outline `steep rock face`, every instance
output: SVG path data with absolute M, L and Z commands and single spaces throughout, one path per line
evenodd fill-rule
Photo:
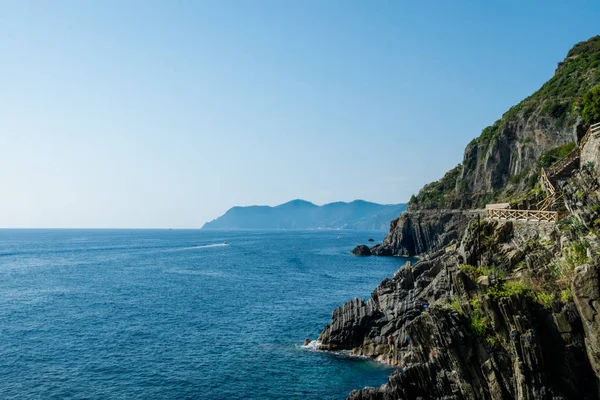
M 597 377 L 600 376 L 600 319 L 598 315 L 600 308 L 600 276 L 598 266 L 585 265 L 578 268 L 573 284 L 572 289 L 575 303 L 583 321 L 583 325 L 586 333 L 585 340 L 588 357 Z
M 592 149 L 584 148 L 582 155 L 587 153 L 589 157 L 579 171 L 574 172 L 570 180 L 560 184 L 563 195 L 564 203 L 569 213 L 569 218 L 565 221 L 573 225 L 581 243 L 587 244 L 585 258 L 588 262 L 576 268 L 571 288 L 575 305 L 583 321 L 587 356 L 596 374 L 597 386 L 600 390 L 600 340 L 600 318 L 597 314 L 600 310 L 600 265 L 593 262 L 595 255 L 599 254 L 599 245 L 596 232 L 600 229 L 600 176 L 595 165 L 598 161 L 596 149 L 597 144 L 593 138 L 588 144 Z
M 589 339 L 598 327 L 585 327 L 573 302 L 553 302 L 550 308 L 543 307 L 529 296 L 517 294 L 495 299 L 481 290 L 469 276 L 458 268 L 463 259 L 472 258 L 474 249 L 470 244 L 476 228 L 471 223 L 460 236 L 460 244 L 455 251 L 440 250 L 429 254 L 427 259 L 397 270 L 392 279 L 384 279 L 367 301 L 354 299 L 333 312 L 331 323 L 325 327 L 319 338 L 323 350 L 350 350 L 354 355 L 369 356 L 399 367 L 380 388 L 367 388 L 350 393 L 350 399 L 405 399 L 428 398 L 468 399 L 500 399 L 511 398 L 528 399 L 569 398 L 596 399 L 595 374 L 585 353 L 598 354 L 596 344 Z M 496 253 L 498 246 L 520 246 L 525 242 L 540 241 L 539 233 L 528 226 L 482 221 L 480 229 L 497 243 L 484 250 L 490 253 Z M 585 324 L 594 323 L 596 305 L 587 298 L 599 299 L 598 279 L 595 271 L 595 278 L 584 274 L 579 280 L 587 285 L 584 289 L 574 289 L 575 297 L 581 299 L 579 307 L 588 307 L 588 314 L 583 314 Z M 529 270 L 534 271 L 545 267 L 543 258 L 531 258 Z M 487 321 L 484 333 L 475 331 L 474 320 Z M 516 259 L 524 262 L 530 254 L 519 254 Z
M 375 321 L 382 316 L 374 302 L 356 298 L 346 303 L 341 307 L 335 309 L 332 315 L 332 323 L 326 327 L 319 339 L 321 342 L 320 349 L 325 350 L 337 350 L 350 349 L 362 344 L 365 336 L 369 334 Z
M 514 296 L 501 301 L 498 308 L 485 310 L 494 320 L 499 343 L 493 346 L 474 335 L 459 313 L 434 308 L 418 317 L 407 329 L 411 342 L 406 346 L 412 348 L 408 362 L 389 376 L 388 383 L 378 388 L 369 388 L 352 392 L 350 399 L 414 399 L 418 398 L 479 399 L 538 399 L 557 398 L 597 399 L 593 383 L 593 374 L 583 355 L 581 324 L 576 312 L 570 306 L 549 315 L 544 315 L 526 298 Z
M 581 165 L 590 167 L 595 169 L 596 173 L 600 170 L 600 136 L 591 135 L 587 143 L 581 151 Z
M 599 176 L 594 167 L 584 165 L 580 170 L 574 173 L 570 180 L 559 184 L 562 193 L 565 206 L 571 218 L 575 218 L 588 228 L 600 229 L 600 183 Z
M 464 211 L 432 211 L 426 211 L 405 213 L 399 218 L 391 222 L 389 231 L 382 245 L 371 247 L 371 254 L 378 255 L 412 256 L 442 249 L 452 242 L 457 240 L 465 229 L 469 222 L 477 218 L 477 214 Z
M 563 121 L 549 115 L 545 115 L 539 110 L 529 115 L 524 110 L 517 113 L 500 128 L 496 132 L 494 136 L 488 140 L 477 140 L 468 145 L 464 154 L 462 172 L 456 183 L 456 192 L 463 199 L 461 207 L 476 207 L 481 206 L 489 199 L 493 199 L 494 192 L 500 192 L 509 186 L 510 178 L 523 173 L 527 173 L 543 153 L 557 147 L 577 140 L 577 131 L 582 122 L 578 119 L 573 119 L 572 123 L 565 126 Z M 527 182 L 522 179 L 512 182 L 514 192 L 524 189 Z M 540 103 L 539 108 L 544 108 Z
M 439 283 L 443 278 L 443 274 L 439 276 L 437 283 L 429 288 L 440 287 L 437 292 L 425 289 L 430 286 L 439 273 L 442 264 L 423 261 L 412 267 L 401 268 L 392 279 L 386 279 L 375 289 L 370 300 L 355 299 L 334 310 L 331 323 L 325 327 L 318 339 L 321 343 L 320 348 L 326 350 L 353 350 L 356 355 L 379 357 L 393 365 L 398 365 L 401 361 L 403 354 L 396 352 L 393 343 L 402 343 L 407 339 L 400 328 L 423 312 L 430 299 L 433 301 L 440 296 L 448 285 Z

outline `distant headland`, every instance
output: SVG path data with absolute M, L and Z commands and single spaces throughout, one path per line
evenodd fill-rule
M 230 229 L 349 229 L 376 230 L 385 230 L 389 228 L 390 221 L 399 217 L 407 208 L 407 204 L 384 205 L 360 200 L 356 200 L 348 203 L 344 202 L 336 202 L 318 206 L 308 201 L 297 199 L 274 207 L 268 206 L 258 206 L 234 207 L 228 210 L 225 214 L 214 220 L 205 224 L 202 229 L 207 230 Z

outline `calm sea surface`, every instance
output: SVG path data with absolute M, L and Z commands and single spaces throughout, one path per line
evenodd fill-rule
M 350 390 L 385 383 L 390 370 L 373 362 L 305 350 L 300 346 L 306 337 L 316 338 L 335 307 L 354 297 L 366 297 L 385 276 L 390 277 L 404 261 L 396 258 L 358 258 L 348 254 L 354 245 L 366 242 L 369 236 L 381 241 L 384 232 L 209 232 L 192 230 L 0 230 L 0 398 L 189 399 L 317 399 L 345 398 Z

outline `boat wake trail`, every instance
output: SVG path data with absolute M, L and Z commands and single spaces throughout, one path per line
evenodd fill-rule
M 229 245 L 226 243 L 216 243 L 218 244 L 213 244 L 203 245 L 193 246 L 176 249 L 173 249 L 173 251 L 193 250 L 196 249 L 212 248 L 219 247 L 225 247 Z

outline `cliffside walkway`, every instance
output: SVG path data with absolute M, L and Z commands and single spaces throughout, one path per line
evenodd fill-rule
M 577 147 L 564 157 L 556 162 L 549 169 L 542 168 L 540 172 L 540 178 L 541 186 L 547 195 L 546 198 L 537 204 L 535 209 L 522 210 L 510 209 L 508 203 L 500 204 L 490 204 L 486 205 L 486 218 L 490 219 L 501 220 L 529 221 L 534 222 L 556 222 L 558 219 L 558 212 L 549 210 L 562 196 L 557 187 L 557 182 L 570 176 L 573 171 L 580 168 L 581 151 L 584 147 L 591 136 L 600 136 L 600 123 L 592 124 L 577 146 Z
M 536 222 L 556 222 L 558 219 L 558 212 L 554 211 L 530 210 L 502 209 L 490 208 L 486 208 L 486 218 L 490 219 L 501 220 L 523 221 Z

